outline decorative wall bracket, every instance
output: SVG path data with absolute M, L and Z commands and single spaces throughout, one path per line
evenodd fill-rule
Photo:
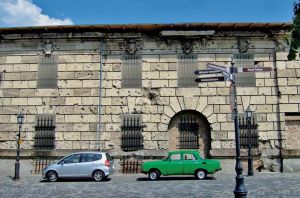
M 182 41 L 181 44 L 182 51 L 186 54 L 189 54 L 191 51 L 193 47 L 193 43 L 192 40 L 188 39 L 186 39 Z
M 244 53 L 248 51 L 250 43 L 248 40 L 240 38 L 238 38 L 237 44 L 239 52 L 242 53 Z
M 141 49 L 141 45 L 140 41 L 134 40 L 127 40 L 125 44 L 126 48 L 125 48 L 128 53 L 131 54 L 135 54 L 136 52 L 137 51 Z
M 54 50 L 54 45 L 52 41 L 47 40 L 47 41 L 44 42 L 43 51 L 45 55 L 51 55 L 51 54 Z

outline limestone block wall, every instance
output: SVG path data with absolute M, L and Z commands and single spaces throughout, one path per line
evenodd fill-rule
M 172 117 L 177 113 L 184 110 L 196 110 L 205 116 L 210 124 L 211 130 L 211 147 L 213 155 L 227 156 L 234 155 L 235 142 L 234 127 L 231 117 L 229 90 L 230 82 L 216 82 L 199 84 L 199 88 L 178 88 L 177 84 L 178 66 L 178 54 L 182 54 L 180 39 L 167 40 L 148 37 L 143 37 L 142 48 L 135 53 L 142 55 L 142 71 L 143 85 L 142 89 L 121 89 L 121 60 L 125 50 L 119 48 L 125 40 L 113 41 L 119 44 L 111 44 L 106 47 L 104 66 L 106 73 L 106 83 L 104 101 L 110 101 L 106 104 L 103 103 L 105 109 L 104 122 L 105 128 L 103 132 L 105 144 L 105 149 L 111 149 L 119 153 L 120 137 L 120 126 L 119 113 L 142 113 L 144 126 L 143 133 L 145 150 L 167 150 L 170 143 L 168 137 L 168 126 Z M 276 79 L 278 63 L 274 53 L 274 42 L 263 37 L 250 38 L 251 48 L 247 51 L 254 54 L 254 62 L 260 66 L 272 68 L 272 72 L 256 73 L 256 87 L 238 87 L 237 91 L 238 97 L 238 109 L 240 113 L 244 112 L 248 106 L 257 114 L 260 145 L 258 153 L 265 152 L 269 154 L 279 153 L 275 146 L 279 144 L 278 123 L 283 127 L 282 113 L 278 113 L 279 102 L 278 93 L 278 87 Z M 200 40 L 194 40 L 192 53 L 197 55 L 198 59 L 197 63 L 199 69 L 205 69 L 208 62 L 229 67 L 234 53 L 238 53 L 236 37 L 234 35 L 225 37 L 215 37 L 204 46 Z M 109 136 L 118 138 L 108 138 Z
M 295 150 L 299 149 L 299 145 L 296 139 L 300 134 L 299 123 L 299 118 L 300 98 L 299 94 L 300 82 L 299 78 L 300 76 L 300 66 L 299 57 L 297 57 L 295 61 L 287 61 L 286 54 L 287 56 L 287 52 L 276 53 L 278 69 L 278 77 L 279 91 L 281 96 L 280 99 L 281 125 L 283 144 L 283 148 Z
M 230 81 L 222 82 L 201 83 L 197 88 L 179 88 L 177 84 L 178 78 L 178 55 L 183 54 L 181 44 L 182 40 L 178 38 L 162 38 L 156 35 L 148 34 L 137 34 L 133 33 L 129 35 L 125 34 L 108 34 L 104 40 L 105 46 L 103 50 L 103 64 L 101 132 L 101 149 L 108 150 L 117 155 L 128 155 L 120 149 L 121 141 L 121 114 L 135 113 L 142 114 L 144 150 L 135 152 L 145 155 L 159 155 L 168 150 L 170 143 L 168 129 L 171 119 L 178 113 L 185 110 L 193 110 L 202 114 L 210 124 L 211 152 L 213 156 L 233 156 L 235 145 L 234 126 L 231 117 L 229 90 Z M 45 39 L 37 39 L 34 34 L 29 38 L 24 39 L 21 35 L 14 35 L 13 39 L 6 35 L 5 42 L 0 43 L 0 62 L 2 78 L 0 95 L 1 99 L 1 106 L 0 149 L 16 149 L 16 135 L 17 131 L 16 116 L 21 110 L 25 115 L 25 122 L 22 135 L 24 142 L 21 148 L 31 150 L 34 143 L 35 115 L 48 113 L 56 115 L 56 150 L 97 149 L 97 134 L 99 94 L 99 79 L 100 59 L 99 52 L 100 40 L 90 36 L 79 38 L 74 35 L 65 40 L 65 34 L 55 34 L 55 36 L 45 35 Z M 278 154 L 278 146 L 284 146 L 285 134 L 285 112 L 299 112 L 299 61 L 288 62 L 286 58 L 287 52 L 282 49 L 277 49 L 272 39 L 267 39 L 264 34 L 247 32 L 232 32 L 226 33 L 221 32 L 208 40 L 194 39 L 191 53 L 197 55 L 197 65 L 199 69 L 205 69 L 208 62 L 229 67 L 234 53 L 239 53 L 237 40 L 241 35 L 249 41 L 248 53 L 253 53 L 255 64 L 272 68 L 272 72 L 256 73 L 256 87 L 237 87 L 238 111 L 242 113 L 249 106 L 257 114 L 260 145 L 258 150 L 265 155 Z M 131 38 L 139 44 L 135 53 L 141 55 L 142 61 L 142 88 L 136 89 L 126 89 L 121 87 L 121 74 L 122 58 L 126 51 L 126 43 Z M 57 89 L 37 89 L 38 67 L 38 56 L 43 54 L 43 43 L 46 38 L 56 43 L 52 54 L 58 55 L 58 76 Z M 274 53 L 275 49 L 280 52 Z
M 6 40 L 0 44 L 0 65 L 2 78 L 1 85 L 1 91 L 0 118 L 1 122 L 0 133 L 0 149 L 5 150 L 16 149 L 16 136 L 18 129 L 16 122 L 16 115 L 22 111 L 25 115 L 25 122 L 22 128 L 22 137 L 23 141 L 21 148 L 25 150 L 29 150 L 33 149 L 34 143 L 36 114 L 54 114 L 56 119 L 55 138 L 55 147 L 57 150 L 64 149 L 95 149 L 97 140 L 96 135 L 98 119 L 98 105 L 99 101 L 98 97 L 99 77 L 99 41 L 86 41 L 78 39 L 69 40 L 63 39 L 57 39 L 65 35 L 44 35 L 44 39 L 34 39 L 35 35 L 33 34 L 31 39 L 25 39 L 20 35 L 16 35 L 16 39 L 10 40 L 10 35 L 5 36 Z M 58 59 L 57 88 L 51 89 L 37 89 L 38 69 L 38 56 L 44 56 L 43 47 L 44 40 L 51 40 L 56 45 L 51 55 L 57 55 Z

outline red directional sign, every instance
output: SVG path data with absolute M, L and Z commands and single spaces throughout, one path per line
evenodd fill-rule
M 270 67 L 243 67 L 242 70 L 242 72 L 261 72 L 270 71 L 273 69 Z
M 223 81 L 228 80 L 223 76 L 219 76 L 217 77 L 213 77 L 201 78 L 197 78 L 196 77 L 195 82 L 210 82 Z

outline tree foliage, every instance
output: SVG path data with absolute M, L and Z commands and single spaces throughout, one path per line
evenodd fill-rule
M 292 36 L 291 41 L 290 48 L 288 56 L 288 60 L 293 60 L 296 58 L 297 50 L 300 46 L 300 0 L 298 0 L 298 2 L 294 4 L 294 14 L 292 30 Z

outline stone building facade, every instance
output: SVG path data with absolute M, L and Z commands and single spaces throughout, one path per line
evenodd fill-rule
M 2 158 L 15 156 L 17 130 L 16 115 L 20 112 L 25 113 L 25 122 L 22 128 L 22 156 L 31 158 L 39 156 L 61 156 L 76 150 L 108 150 L 118 159 L 124 156 L 138 156 L 145 159 L 162 157 L 168 150 L 198 148 L 204 157 L 224 159 L 234 159 L 235 151 L 235 132 L 231 112 L 230 81 L 196 83 L 194 71 L 206 69 L 208 62 L 229 68 L 233 62 L 235 67 L 271 67 L 272 71 L 237 74 L 237 99 L 241 125 L 244 119 L 243 115 L 248 106 L 253 112 L 251 125 L 254 141 L 258 143 L 253 149 L 255 159 L 263 161 L 265 168 L 277 171 L 281 169 L 293 171 L 297 169 L 295 163 L 299 154 L 300 123 L 299 119 L 300 83 L 300 60 L 287 61 L 289 30 L 291 24 L 251 24 L 229 23 L 227 24 L 178 24 L 63 26 L 12 28 L 0 28 L 0 36 L 1 100 L 0 115 L 0 154 Z M 242 154 L 246 155 L 246 149 L 242 149 Z

